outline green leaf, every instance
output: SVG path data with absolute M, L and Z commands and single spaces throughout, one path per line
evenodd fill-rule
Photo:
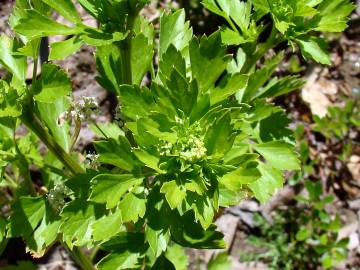
M 231 76 L 227 76 L 222 80 L 218 86 L 210 91 L 210 101 L 211 105 L 213 105 L 225 100 L 236 93 L 241 89 L 245 87 L 248 81 L 248 77 L 247 75 L 239 74 L 235 73 L 237 74 L 232 74 Z
M 62 146 L 65 151 L 69 151 L 71 142 L 70 133 L 70 127 L 67 123 L 59 124 L 58 121 L 60 114 L 64 112 L 69 108 L 70 104 L 66 97 L 61 97 L 53 102 L 55 103 L 48 103 L 38 102 L 37 105 L 41 118 L 49 129 L 55 140 Z
M 211 259 L 208 265 L 207 269 L 210 270 L 230 270 L 231 268 L 231 263 L 229 255 L 225 252 L 224 253 L 220 253 Z
M 107 138 L 111 138 L 117 141 L 120 136 L 123 136 L 124 138 L 125 134 L 124 132 L 117 124 L 113 123 L 97 123 L 97 127 L 93 124 L 90 125 L 91 130 L 99 137 L 105 139 Z M 104 133 L 106 136 L 106 138 L 105 138 Z
M 72 88 L 71 82 L 66 73 L 59 67 L 55 65 L 51 64 L 43 64 L 42 67 L 42 74 L 40 79 L 36 81 L 33 90 L 35 95 L 34 96 L 35 100 L 42 102 L 49 103 L 53 103 L 58 99 L 62 97 L 68 96 L 71 92 Z
M 116 42 L 122 41 L 123 40 L 127 37 L 128 33 L 128 32 L 122 33 L 124 32 L 106 32 L 98 29 L 92 28 L 84 28 L 83 31 L 80 36 L 83 41 L 90 45 L 98 47 L 111 45 Z
M 166 173 L 165 171 L 161 170 L 158 166 L 159 161 L 159 157 L 155 156 L 148 152 L 144 150 L 140 149 L 133 149 L 133 152 L 138 159 L 142 162 L 148 167 L 155 170 L 157 172 L 161 174 L 162 173 Z
M 171 236 L 174 241 L 180 245 L 187 247 L 199 249 L 223 249 L 227 247 L 223 239 L 223 234 L 215 230 L 217 226 L 211 225 L 206 231 L 199 223 L 195 222 L 195 217 L 193 211 L 187 211 L 183 216 L 179 216 L 179 214 L 171 216 L 169 222 L 171 222 Z
M 31 237 L 33 233 L 43 218 L 45 214 L 45 201 L 43 197 L 20 197 L 12 207 L 13 213 L 10 218 L 10 230 L 9 235 L 12 237 L 19 237 L 21 236 L 25 238 Z
M 139 195 L 133 194 L 135 193 L 129 192 L 119 204 L 119 208 L 121 211 L 124 223 L 131 221 L 135 223 L 139 220 L 137 219 L 144 217 L 146 210 L 146 203 L 145 199 L 140 198 Z
M 306 228 L 303 228 L 299 230 L 296 234 L 296 239 L 299 241 L 304 241 L 311 236 L 311 231 Z
M 104 213 L 105 210 L 103 206 L 99 205 L 80 199 L 79 200 L 75 200 L 66 205 L 63 209 L 61 215 L 63 222 L 60 227 L 59 231 L 63 234 L 63 240 L 71 249 L 74 245 L 79 246 L 85 245 L 91 243 L 92 233 L 92 225 L 95 221 L 99 213 Z
M 80 48 L 83 44 L 82 40 L 77 36 L 75 36 L 71 38 L 64 41 L 55 42 L 50 45 L 51 50 L 50 51 L 49 60 L 62 60 L 79 50 Z
M 227 21 L 231 28 L 224 28 L 222 31 L 223 42 L 228 45 L 239 45 L 243 43 L 256 41 L 257 37 L 261 32 L 261 29 L 257 29 L 256 23 L 252 19 L 252 3 L 250 2 L 235 1 L 213 0 L 205 0 L 201 3 L 203 3 L 204 7 L 216 14 L 222 17 Z
M 132 175 L 124 175 L 100 174 L 91 180 L 92 184 L 92 191 L 90 196 L 90 200 L 94 202 L 101 203 L 106 203 L 106 207 L 109 209 L 113 208 L 119 203 L 122 196 L 129 190 L 133 187 L 141 184 L 143 180 L 140 178 L 136 178 Z
M 61 223 L 57 215 L 55 215 L 54 211 L 50 205 L 46 202 L 46 208 L 45 213 L 42 220 L 40 224 L 33 233 L 32 237 L 27 239 L 26 240 L 28 248 L 35 252 L 39 256 L 44 255 L 47 247 L 51 246 L 57 239 L 58 234 L 58 230 Z
M 163 55 L 167 50 L 171 43 L 178 51 L 182 51 L 186 47 L 187 47 L 192 36 L 192 30 L 189 26 L 189 22 L 185 22 L 185 11 L 182 9 L 172 13 L 168 13 L 164 12 L 160 19 L 160 29 L 159 52 L 160 60 Z
M 215 215 L 215 211 L 212 198 L 208 197 L 200 196 L 195 195 L 193 199 L 188 194 L 187 198 L 188 202 L 191 206 L 194 211 L 196 219 L 199 221 L 204 230 L 208 229 L 211 225 L 213 221 Z
M 12 39 L 7 36 L 3 34 L 0 37 L 0 64 L 2 65 L 9 71 L 19 80 L 22 82 L 25 81 L 25 76 L 27 64 L 26 61 L 26 57 L 15 55 L 14 54 L 17 50 L 19 47 L 19 43 L 16 39 Z
M 248 81 L 246 88 L 241 89 L 236 96 L 239 102 L 246 102 L 254 98 L 254 97 L 259 90 L 261 86 L 263 86 L 269 79 L 283 59 L 283 54 L 282 52 L 267 60 L 262 68 L 251 74 Z
M 174 179 L 173 181 L 165 182 L 162 186 L 160 192 L 164 194 L 167 201 L 172 210 L 178 207 L 182 202 L 186 195 L 186 190 L 180 186 L 179 187 Z
M 78 27 L 70 27 L 59 23 L 42 14 L 35 10 L 27 10 L 25 17 L 21 18 L 17 25 L 14 28 L 15 32 L 26 37 L 31 40 L 37 38 L 58 35 L 72 35 L 80 33 L 82 29 Z
M 268 0 L 253 0 L 252 3 L 253 1 L 254 8 L 256 12 L 256 17 L 259 19 L 265 15 L 270 12 L 270 9 Z
M 314 201 L 318 201 L 319 200 L 322 193 L 322 187 L 321 183 L 315 183 L 309 180 L 306 180 L 304 186 L 305 184 L 306 190 L 307 190 L 309 194 L 310 200 Z
M 144 245 L 145 241 L 144 233 L 132 232 L 120 232 L 114 237 L 100 246 L 101 249 L 106 251 L 109 252 L 113 252 L 115 251 L 120 252 L 128 250 L 134 252 L 139 252 L 144 249 Z
M 145 87 L 141 88 L 137 86 L 122 85 L 120 89 L 120 99 L 122 103 L 122 111 L 126 117 L 131 118 L 129 119 L 135 120 L 141 117 L 148 115 L 155 107 L 154 100 L 149 90 Z
M 302 53 L 305 58 L 310 58 L 315 60 L 315 61 L 325 65 L 330 65 L 331 61 L 330 56 L 327 50 L 327 45 L 325 41 L 323 39 L 315 37 L 303 36 L 305 37 L 298 37 L 296 41 L 299 45 Z
M 317 21 L 317 25 L 315 29 L 318 31 L 327 32 L 340 32 L 344 31 L 347 27 L 347 23 L 349 19 L 349 15 L 352 13 L 355 8 L 354 4 L 347 0 L 324 0 L 317 9 L 319 13 L 315 16 L 314 21 Z
M 109 215 L 104 216 L 93 223 L 92 222 L 92 227 L 93 233 L 92 231 L 94 241 L 102 241 L 107 240 L 114 236 L 120 231 L 122 230 L 122 220 L 121 211 L 115 211 L 114 213 L 110 213 Z
M 280 79 L 280 80 L 276 79 L 272 81 L 261 91 L 254 97 L 257 98 L 263 98 L 276 97 L 289 93 L 293 91 L 302 88 L 306 82 L 302 79 L 295 76 L 285 76 L 285 77 Z
M 139 85 L 142 81 L 146 72 L 150 71 L 153 60 L 154 53 L 154 49 L 153 40 L 149 40 L 144 34 L 140 33 L 132 41 L 131 65 L 132 71 L 132 79 L 134 84 Z
M 19 48 L 17 52 L 13 55 L 19 55 L 28 56 L 34 58 L 36 58 L 37 57 L 39 53 L 38 49 L 40 45 L 41 40 L 40 39 L 36 39 L 34 40 L 28 41 L 23 47 Z
M 2 244 L 4 239 L 5 239 L 6 233 L 5 235 L 7 223 L 5 219 L 2 217 L 0 217 L 0 245 Z
M 119 47 L 114 44 L 109 44 L 111 45 L 97 47 L 95 55 L 96 57 L 96 62 L 97 68 L 99 75 L 96 79 L 100 85 L 109 91 L 119 94 L 119 87 L 122 81 L 121 59 L 121 55 Z
M 16 90 L 9 87 L 9 86 L 5 81 L 1 80 L 0 81 L 0 118 L 7 117 L 18 117 L 21 115 L 22 111 L 22 107 L 20 102 L 19 101 L 19 96 Z
M 117 140 L 110 138 L 108 140 L 95 142 L 95 148 L 99 156 L 98 161 L 102 163 L 109 164 L 116 166 L 128 172 L 135 171 L 138 169 L 139 162 L 136 157 L 132 152 L 131 146 L 125 136 L 118 136 Z
M 138 269 L 140 266 L 139 260 L 140 258 L 140 254 L 138 253 L 134 253 L 130 251 L 125 251 L 121 253 L 114 252 L 106 256 L 102 259 L 100 261 L 97 265 L 98 270 L 112 270 L 133 269 Z
M 190 53 L 191 67 L 193 77 L 198 81 L 199 87 L 201 93 L 204 93 L 214 86 L 215 82 L 219 79 L 220 76 L 225 70 L 231 57 L 232 56 L 226 55 L 225 47 L 222 46 L 220 32 L 216 32 L 209 37 L 201 36 L 200 41 L 196 38 L 193 38 L 190 43 L 189 49 Z
M 187 270 L 188 268 L 189 263 L 189 259 L 186 253 L 185 254 L 185 249 L 179 245 L 175 244 L 168 246 L 168 247 L 165 254 L 166 258 L 170 261 L 171 261 L 174 266 L 176 270 Z
M 163 255 L 157 259 L 155 263 L 151 269 L 152 270 L 176 270 L 176 269 L 172 262 L 169 260 Z
M 223 176 L 219 179 L 219 182 L 225 186 L 225 187 L 231 191 L 237 192 L 240 191 L 243 186 L 246 185 L 253 183 L 261 177 L 261 175 L 258 169 L 256 168 L 238 168 L 238 169 Z
M 145 238 L 146 240 L 149 244 L 151 250 L 156 258 L 160 256 L 161 254 L 167 250 L 168 235 L 167 235 L 161 230 L 157 230 L 153 229 L 149 226 L 146 226 L 145 231 Z
M 256 199 L 263 203 L 267 202 L 270 197 L 272 196 L 275 191 L 283 186 L 284 180 L 282 175 L 280 171 L 266 164 L 260 163 L 258 167 L 259 170 L 262 176 L 261 178 L 254 182 L 249 184 L 249 186 L 253 193 Z
M 291 145 L 283 141 L 273 141 L 265 143 L 261 144 L 254 145 L 255 150 L 263 156 L 269 164 L 275 168 L 281 170 L 299 170 L 300 166 L 298 158 L 294 151 L 294 147 Z
M 244 65 L 246 61 L 247 56 L 242 48 L 239 48 L 236 54 L 236 56 L 228 65 L 227 70 L 229 74 L 231 74 L 240 73 L 242 68 Z
M 223 155 L 231 149 L 234 139 L 232 126 L 231 123 L 231 118 L 229 113 L 227 113 L 215 120 L 211 127 L 206 134 L 205 139 L 205 145 L 207 149 L 207 154 L 216 157 L 219 155 Z
M 81 19 L 74 5 L 71 0 L 41 0 L 44 2 L 55 10 L 66 19 L 74 23 L 81 23 Z

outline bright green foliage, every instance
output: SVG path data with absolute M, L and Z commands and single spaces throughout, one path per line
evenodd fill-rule
M 315 115 L 313 116 L 315 123 L 313 130 L 319 132 L 324 135 L 328 139 L 334 137 L 338 140 L 344 138 L 351 128 L 360 128 L 360 113 L 358 103 L 359 99 L 355 96 L 355 100 L 345 100 L 345 104 L 344 107 L 340 107 L 336 106 L 328 108 L 328 113 L 325 117 L 321 118 Z
M 214 219 L 220 208 L 235 205 L 243 198 L 254 197 L 261 202 L 266 202 L 275 191 L 282 187 L 284 171 L 300 169 L 288 120 L 283 110 L 271 103 L 271 99 L 298 89 L 304 84 L 297 76 L 275 77 L 274 73 L 282 61 L 285 53 L 279 52 L 271 58 L 264 57 L 267 52 L 284 41 L 298 43 L 304 56 L 328 64 L 329 60 L 323 40 L 313 35 L 314 31 L 328 31 L 332 23 L 325 18 L 333 16 L 337 24 L 336 31 L 342 31 L 353 6 L 347 1 L 273 1 L 255 1 L 205 0 L 204 6 L 227 21 L 231 28 L 223 27 L 218 31 L 207 36 L 195 37 L 184 10 L 161 14 L 158 30 L 139 12 L 150 0 L 78 0 L 79 4 L 99 22 L 97 28 L 85 25 L 71 0 L 17 0 L 9 23 L 18 37 L 12 38 L 2 35 L 0 39 L 0 63 L 8 72 L 0 82 L 0 156 L 1 182 L 11 193 L 11 213 L 0 221 L 0 238 L 22 237 L 30 251 L 41 257 L 57 240 L 69 248 L 82 268 L 91 270 L 96 263 L 98 269 L 186 269 L 187 261 L 179 246 L 201 249 L 223 249 L 225 245 L 222 234 L 216 230 Z M 88 97 L 78 103 L 71 101 L 71 82 L 65 71 L 51 63 L 42 64 L 39 78 L 35 73 L 31 83 L 25 81 L 28 60 L 38 60 L 41 37 L 59 35 L 71 37 L 50 45 L 50 60 L 61 60 L 74 53 L 84 44 L 94 46 L 98 75 L 97 82 L 118 98 L 119 105 L 114 123 L 96 124 L 91 116 L 96 113 L 96 102 Z M 88 122 L 100 139 L 94 143 L 95 153 L 86 156 L 73 150 L 82 125 Z M 83 246 L 90 248 L 99 247 L 107 254 L 99 262 L 91 262 L 78 249 Z M 33 184 L 29 170 L 30 165 L 36 165 L 42 171 L 41 180 Z M 221 255 L 209 265 L 210 269 L 224 269 L 229 264 Z M 259 36 L 269 29 L 265 18 L 272 18 L 274 25 L 270 35 L 264 37 L 266 43 L 259 43 Z M 23 124 L 29 129 L 26 136 L 17 136 L 18 124 Z M 51 15 L 56 11 L 70 23 L 66 24 L 55 21 Z M 227 45 L 238 45 L 236 56 L 230 55 Z M 39 151 L 39 139 L 47 146 L 48 152 Z M 257 60 L 263 60 L 261 66 L 257 67 Z M 341 13 L 335 17 L 334 10 Z
M 266 49 L 270 48 L 286 40 L 293 44 L 297 43 L 301 50 L 304 57 L 311 59 L 323 64 L 330 64 L 330 60 L 325 39 L 313 36 L 312 32 L 342 32 L 347 26 L 348 17 L 354 9 L 354 5 L 348 0 L 327 0 L 311 1 L 303 0 L 299 1 L 295 0 L 257 0 L 245 2 L 240 1 L 220 0 L 204 0 L 203 4 L 206 8 L 225 19 L 229 24 L 222 29 L 222 34 L 223 42 L 229 45 L 236 45 L 249 44 L 245 47 L 249 55 L 259 52 L 253 49 L 258 42 L 259 35 L 268 27 L 264 22 L 264 15 L 270 13 L 274 26 L 269 41 L 263 44 Z
M 212 258 L 208 264 L 207 269 L 210 270 L 230 270 L 231 268 L 231 262 L 229 258 L 227 253 L 221 253 Z
M 71 82 L 66 73 L 56 66 L 51 64 L 44 64 L 42 67 L 42 75 L 40 79 L 35 83 L 32 90 L 33 90 L 35 100 L 42 102 L 48 103 L 52 103 L 62 97 L 69 95 L 71 91 Z
M 297 206 L 291 206 L 287 209 L 279 210 L 274 214 L 272 222 L 267 221 L 264 217 L 257 215 L 255 221 L 261 232 L 259 236 L 252 235 L 249 242 L 267 250 L 261 254 L 257 254 L 241 253 L 242 260 L 259 260 L 269 264 L 270 269 L 315 269 L 320 266 L 326 269 L 333 269 L 334 265 L 346 259 L 347 255 L 347 250 L 348 238 L 338 239 L 338 232 L 342 225 L 339 216 L 329 214 L 326 210 L 326 206 L 332 202 L 334 198 L 331 196 L 324 196 L 321 184 L 309 181 L 305 181 L 305 185 L 307 193 L 307 197 L 297 196 Z M 302 208 L 300 211 L 298 207 Z

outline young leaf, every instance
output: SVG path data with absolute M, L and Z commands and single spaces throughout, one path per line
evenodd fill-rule
M 35 10 L 27 10 L 25 17 L 21 18 L 17 25 L 16 24 L 14 28 L 15 32 L 28 38 L 29 40 L 42 37 L 58 35 L 72 35 L 80 33 L 83 29 L 79 27 L 70 27 L 59 23 L 42 14 Z
M 99 141 L 95 143 L 95 147 L 97 152 L 100 156 L 99 158 L 99 162 L 116 166 L 124 170 L 129 172 L 137 170 L 139 163 L 136 157 L 132 152 L 130 144 L 125 136 L 118 136 L 117 140 L 110 138 L 106 141 Z
M 122 226 L 122 220 L 121 211 L 115 211 L 115 213 L 110 213 L 109 215 L 105 216 L 104 216 L 100 219 L 96 220 L 92 225 L 92 230 L 93 240 L 96 241 L 102 241 L 107 240 L 116 235 L 122 229 L 121 224 Z
M 35 95 L 34 96 L 35 100 L 42 102 L 49 103 L 53 103 L 58 99 L 66 96 L 70 94 L 72 87 L 71 82 L 66 73 L 59 67 L 55 65 L 51 64 L 44 64 L 42 67 L 42 74 L 40 79 L 36 81 L 33 90 Z
M 204 36 L 199 39 L 195 38 L 192 39 L 189 46 L 192 73 L 193 77 L 197 80 L 201 94 L 207 92 L 215 83 L 226 68 L 231 57 L 227 55 L 225 49 L 221 44 L 221 37 L 219 32 L 215 32 L 215 33 L 208 37 Z
M 142 178 L 135 178 L 131 175 L 118 175 L 106 174 L 102 174 L 97 176 L 91 180 L 92 184 L 92 191 L 90 196 L 90 200 L 94 202 L 101 203 L 105 203 L 108 209 L 114 208 L 120 201 L 121 197 L 131 188 L 138 185 L 142 183 Z
M 32 236 L 33 232 L 37 227 L 43 218 L 45 213 L 45 201 L 43 197 L 21 197 L 12 207 L 14 212 L 11 216 L 9 225 L 11 230 L 9 234 L 13 237 L 18 237 L 23 236 L 21 237 L 27 238 Z
M 92 225 L 96 219 L 98 213 L 104 213 L 105 210 L 103 206 L 92 203 L 79 199 L 71 202 L 64 207 L 61 213 L 62 223 L 59 230 L 63 235 L 63 239 L 71 249 L 74 245 L 78 246 L 85 245 L 91 243 L 92 233 Z
M 151 226 L 146 226 L 145 231 L 145 238 L 146 240 L 149 244 L 151 250 L 156 258 L 160 256 L 163 252 L 165 252 L 167 248 L 168 236 L 161 230 L 155 230 L 150 227 Z
M 132 44 L 131 64 L 132 72 L 132 79 L 134 84 L 139 86 L 146 72 L 150 71 L 153 59 L 154 53 L 153 49 L 154 49 L 153 41 L 148 39 L 144 34 L 139 34 L 133 39 Z
M 129 192 L 120 203 L 119 206 L 119 210 L 120 208 L 122 214 L 123 222 L 132 222 L 137 223 L 138 219 L 144 217 L 146 210 L 146 203 L 145 199 L 140 198 L 139 195 Z
M 81 19 L 74 5 L 71 0 L 41 0 L 44 2 L 48 5 L 54 9 L 66 19 L 74 23 L 81 23 Z
M 262 98 L 277 97 L 286 94 L 295 90 L 299 89 L 304 86 L 304 80 L 299 78 L 296 76 L 286 76 L 286 77 L 279 79 L 281 80 L 275 79 L 269 82 L 267 86 L 265 86 L 263 90 L 258 93 L 254 98 Z
M 218 86 L 210 91 L 210 101 L 211 105 L 213 105 L 225 100 L 239 91 L 240 89 L 245 88 L 248 81 L 248 76 L 246 75 L 236 73 L 236 74 L 231 75 L 227 76 L 222 80 Z
M 315 37 L 303 36 L 305 37 L 298 37 L 297 40 L 303 55 L 307 58 L 311 58 L 315 60 L 315 61 L 325 65 L 330 65 L 331 61 L 330 56 L 327 50 L 327 45 L 325 41 L 323 39 Z
M 176 244 L 172 244 L 174 245 L 168 246 L 168 247 L 165 254 L 166 258 L 171 261 L 174 266 L 175 266 L 176 270 L 186 270 L 188 269 L 189 259 L 186 253 L 184 248 Z
M 231 191 L 237 192 L 238 191 L 245 185 L 249 185 L 257 180 L 262 176 L 257 168 L 240 168 L 238 169 L 227 174 L 226 174 L 219 179 L 219 182 Z
M 281 170 L 299 170 L 300 166 L 298 158 L 293 150 L 293 146 L 283 141 L 273 141 L 268 143 L 258 144 L 254 146 L 255 150 L 261 154 L 266 160 L 268 162 L 275 168 Z
M 229 255 L 225 252 L 223 253 L 221 253 L 212 258 L 208 264 L 208 270 L 230 270 L 231 268 L 231 262 L 229 258 Z
M 120 270 L 131 269 L 135 269 L 140 267 L 139 261 L 141 257 L 142 256 L 138 253 L 134 253 L 130 251 L 126 251 L 119 253 L 115 252 L 108 255 L 101 259 L 97 266 L 99 270 Z
M 156 110 L 154 100 L 150 91 L 146 87 L 141 88 L 137 86 L 133 86 L 123 85 L 120 89 L 120 98 L 122 102 L 122 111 L 126 117 L 131 118 L 129 119 L 135 120 L 144 116 L 148 115 L 151 111 Z
M 325 0 L 321 2 L 318 8 L 318 15 L 313 20 L 318 21 L 316 29 L 317 31 L 330 32 L 341 32 L 346 29 L 348 20 L 349 20 L 349 16 L 355 8 L 354 4 L 347 0 Z
M 64 97 L 60 97 L 60 98 L 54 101 L 54 103 L 48 103 L 38 102 L 37 105 L 41 118 L 49 129 L 57 142 L 62 146 L 65 151 L 69 151 L 70 145 L 71 143 L 69 134 L 70 128 L 68 124 L 66 123 L 59 125 L 58 121 L 60 114 L 64 112 L 68 109 L 70 105 L 68 100 Z
M 16 39 L 12 39 L 7 36 L 3 34 L 0 37 L 0 64 L 2 65 L 9 71 L 19 80 L 22 82 L 25 81 L 26 63 L 26 57 L 13 55 L 19 47 L 18 41 Z
M 62 60 L 79 50 L 83 43 L 81 39 L 77 36 L 75 36 L 71 38 L 64 41 L 55 42 L 50 45 L 50 51 L 49 60 Z
M 100 74 L 96 78 L 99 84 L 107 90 L 119 94 L 120 90 L 119 91 L 120 85 L 123 79 L 122 77 L 121 62 L 121 55 L 119 47 L 114 44 L 109 44 L 111 45 L 97 47 L 96 53 L 95 53 L 97 69 Z
M 282 187 L 284 182 L 284 179 L 280 171 L 266 164 L 262 163 L 260 163 L 258 167 L 259 170 L 262 176 L 256 181 L 252 183 L 249 184 L 249 187 L 253 193 L 256 199 L 260 201 L 262 203 L 266 203 L 268 200 L 276 190 Z
M 182 51 L 188 44 L 192 37 L 192 30 L 189 26 L 189 22 L 185 22 L 185 10 L 179 10 L 173 13 L 163 13 L 160 19 L 160 30 L 159 51 L 159 55 L 161 60 L 163 54 L 166 52 L 171 43 L 178 51 Z
M 241 89 L 236 96 L 239 102 L 246 102 L 252 99 L 256 94 L 256 93 L 269 79 L 282 60 L 283 58 L 283 53 L 280 53 L 275 56 L 267 60 L 262 68 L 253 73 L 249 76 L 248 84 L 247 84 L 246 88 Z
M 180 186 L 178 186 L 175 180 L 171 181 L 170 181 L 163 184 L 160 191 L 161 193 L 165 194 L 166 199 L 171 209 L 174 209 L 181 205 L 182 202 L 186 195 L 186 190 Z
M 22 107 L 20 103 L 18 102 L 19 96 L 16 90 L 11 88 L 5 81 L 1 80 L 0 81 L 0 118 L 7 117 L 17 117 L 21 115 L 22 111 Z

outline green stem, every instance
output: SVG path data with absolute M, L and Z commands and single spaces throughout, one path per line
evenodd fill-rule
M 109 138 L 105 132 L 100 128 L 98 124 L 94 121 L 93 125 L 94 123 L 94 125 L 97 129 L 104 137 L 107 141 Z
M 95 270 L 97 269 L 87 255 L 82 251 L 80 247 L 76 247 L 76 246 L 71 249 L 67 244 L 60 240 L 61 243 L 65 248 L 71 255 L 75 262 L 80 266 L 82 270 Z
M 126 31 L 130 32 L 129 33 L 126 39 L 118 43 L 120 49 L 121 55 L 121 62 L 122 80 L 121 84 L 127 84 L 131 85 L 133 83 L 132 72 L 131 62 L 132 52 L 132 48 L 133 30 L 138 11 L 134 11 L 128 15 L 128 19 L 126 27 Z
M 31 176 L 29 170 L 29 164 L 26 158 L 21 152 L 18 146 L 16 139 L 16 133 L 14 128 L 13 135 L 13 139 L 16 151 L 19 156 L 20 156 L 21 160 L 19 167 L 22 175 L 23 175 L 24 179 L 24 183 L 28 191 L 31 196 L 36 196 L 36 190 L 32 181 Z
M 43 126 L 33 113 L 30 108 L 25 105 L 24 107 L 24 112 L 21 118 L 24 124 L 40 138 L 49 149 L 64 165 L 73 175 L 85 173 L 85 170 L 76 162 L 73 159 L 68 153 L 64 151 L 62 147 L 51 137 Z M 69 252 L 76 262 L 80 265 L 82 269 L 87 270 L 96 270 L 91 261 L 83 252 L 80 247 L 75 247 L 71 250 L 64 242 L 63 244 L 69 251 Z
M 271 49 L 275 47 L 280 44 L 283 40 L 283 39 L 278 37 L 277 34 L 277 30 L 275 26 L 273 25 L 270 36 L 269 37 L 266 42 L 258 45 L 256 50 L 253 56 L 250 57 L 248 56 L 244 65 L 241 71 L 242 74 L 246 74 L 250 72 L 255 66 L 258 60 L 259 60 Z
M 82 268 L 84 270 L 96 270 L 96 268 L 93 264 L 92 262 L 86 254 L 82 251 L 80 247 L 74 247 L 70 252 L 72 255 L 74 259 Z
M 23 108 L 23 113 L 21 119 L 26 126 L 39 137 L 39 138 L 48 148 L 64 165 L 73 175 L 85 173 L 85 170 L 59 145 L 47 131 L 43 126 L 40 121 L 36 118 L 32 111 L 32 107 L 27 107 L 26 104 Z
M 92 251 L 90 255 L 90 260 L 93 261 L 96 259 L 96 256 L 99 250 L 100 250 L 100 246 L 98 245 L 99 246 L 95 246 Z

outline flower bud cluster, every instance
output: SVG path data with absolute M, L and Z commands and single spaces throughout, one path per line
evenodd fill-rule
M 92 97 L 84 97 L 78 102 L 74 103 L 72 107 L 67 111 L 63 112 L 59 117 L 58 122 L 60 125 L 66 121 L 70 121 L 73 119 L 78 119 L 81 121 L 92 120 L 93 115 L 97 113 L 99 106 L 96 100 L 96 98 Z
M 159 148 L 160 155 L 165 156 L 177 156 L 186 161 L 192 163 L 197 161 L 202 160 L 206 157 L 207 150 L 204 143 L 204 139 L 201 133 L 202 131 L 200 126 L 196 124 L 190 127 L 187 127 L 186 122 L 179 118 L 176 118 L 177 127 L 178 139 L 176 143 L 167 142 L 161 145 Z
M 98 154 L 94 153 L 90 153 L 86 155 L 86 163 L 90 168 L 94 169 L 99 168 L 97 167 L 101 165 L 99 163 L 98 160 L 100 156 Z
M 47 195 L 47 198 L 50 204 L 56 211 L 60 212 L 61 208 L 62 209 L 65 204 L 65 199 L 66 197 L 70 192 L 69 188 L 62 184 L 58 184 L 54 186 L 54 188 L 49 191 Z

